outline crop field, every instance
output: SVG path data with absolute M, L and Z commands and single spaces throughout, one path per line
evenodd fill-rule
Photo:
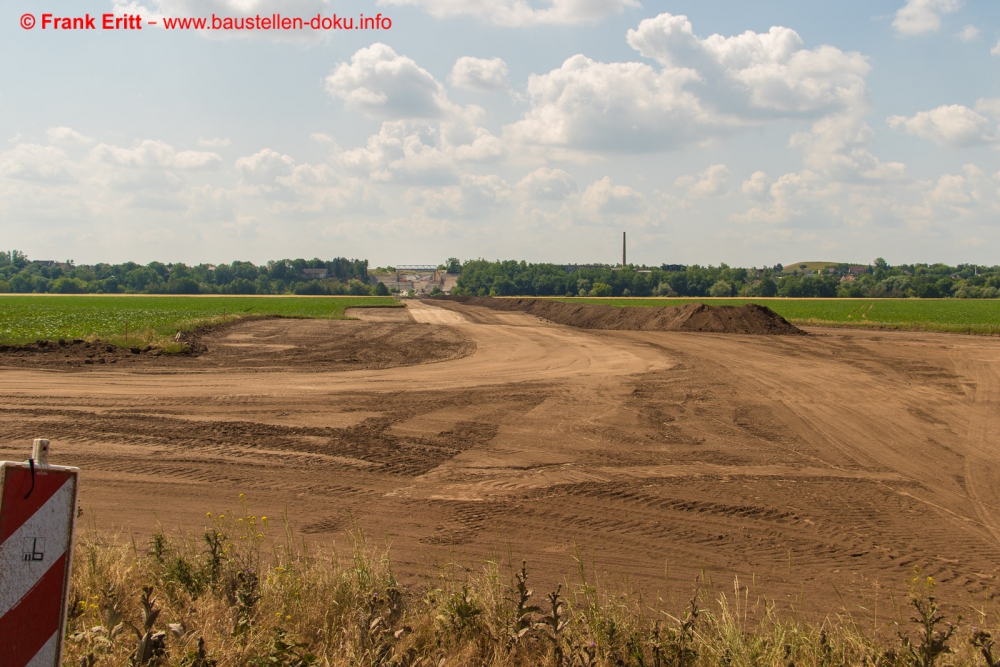
M 342 319 L 346 308 L 389 306 L 399 305 L 395 299 L 388 297 L 294 297 L 105 296 L 0 295 L 0 344 L 23 344 L 41 340 L 49 340 L 98 337 L 113 342 L 125 342 L 126 325 L 129 332 L 129 339 L 151 341 L 158 337 L 170 336 L 179 329 L 186 330 L 228 318 L 250 315 L 276 315 L 291 317 Z
M 795 324 L 935 330 L 974 333 L 1000 333 L 1000 299 L 797 299 L 775 298 L 732 299 L 718 298 L 586 298 L 562 298 L 557 300 L 569 303 L 585 303 L 596 305 L 653 307 L 674 306 L 694 301 L 714 305 L 739 305 L 754 303 L 766 306 Z

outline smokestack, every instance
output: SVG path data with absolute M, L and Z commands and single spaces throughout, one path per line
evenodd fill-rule
M 626 268 L 626 232 L 623 232 L 622 260 L 622 269 Z

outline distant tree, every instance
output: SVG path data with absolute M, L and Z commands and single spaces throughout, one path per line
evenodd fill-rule
M 69 294 L 79 294 L 87 292 L 87 287 L 86 283 L 78 279 L 65 277 L 61 277 L 52 282 L 49 290 L 54 293 Z
M 389 296 L 390 292 L 385 284 L 379 281 L 374 288 L 374 294 L 377 296 Z
M 605 283 L 597 282 L 593 284 L 591 292 L 592 295 L 596 297 L 608 297 L 612 295 L 612 286 Z
M 350 295 L 356 296 L 371 295 L 371 287 L 368 285 L 357 279 L 350 279 L 347 284 L 347 290 Z
M 174 294 L 198 294 L 200 291 L 198 282 L 192 278 L 188 277 L 182 277 L 174 279 L 172 275 L 167 287 L 167 292 Z
M 139 267 L 130 271 L 123 276 L 123 281 L 125 285 L 130 291 L 139 292 L 146 290 L 149 285 L 157 285 L 163 282 L 161 275 L 151 267 Z
M 316 280 L 313 280 L 308 282 L 301 282 L 296 284 L 293 291 L 297 295 L 319 295 L 328 293 L 323 284 Z
M 256 287 L 254 283 L 245 278 L 237 278 L 228 285 L 226 289 L 226 293 L 235 294 L 256 294 Z
M 462 269 L 461 261 L 457 258 L 452 257 L 447 260 L 446 269 L 447 273 L 461 273 Z
M 727 297 L 732 295 L 732 285 L 727 282 L 721 280 L 713 284 L 709 292 L 711 297 Z
M 774 281 L 769 277 L 765 277 L 760 284 L 760 296 L 765 297 L 775 297 L 778 293 L 778 288 Z

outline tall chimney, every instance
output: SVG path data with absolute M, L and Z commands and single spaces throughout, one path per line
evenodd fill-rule
M 626 232 L 623 232 L 622 260 L 622 269 L 624 270 L 626 266 Z

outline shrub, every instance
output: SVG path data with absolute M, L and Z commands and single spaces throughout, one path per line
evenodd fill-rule
M 732 295 L 732 285 L 725 281 L 721 280 L 713 284 L 709 291 L 709 295 L 713 297 L 727 297 Z
M 599 282 L 595 282 L 591 290 L 591 295 L 597 297 L 610 297 L 612 294 L 612 287 L 607 284 Z
M 87 292 L 87 285 L 83 281 L 74 278 L 60 277 L 52 282 L 50 286 L 50 291 L 54 293 L 69 294 L 79 294 Z
M 354 296 L 359 296 L 370 295 L 372 291 L 371 286 L 357 279 L 350 279 L 347 284 L 347 293 Z
M 200 291 L 198 282 L 190 277 L 183 277 L 169 282 L 167 292 L 174 294 L 198 294 Z

